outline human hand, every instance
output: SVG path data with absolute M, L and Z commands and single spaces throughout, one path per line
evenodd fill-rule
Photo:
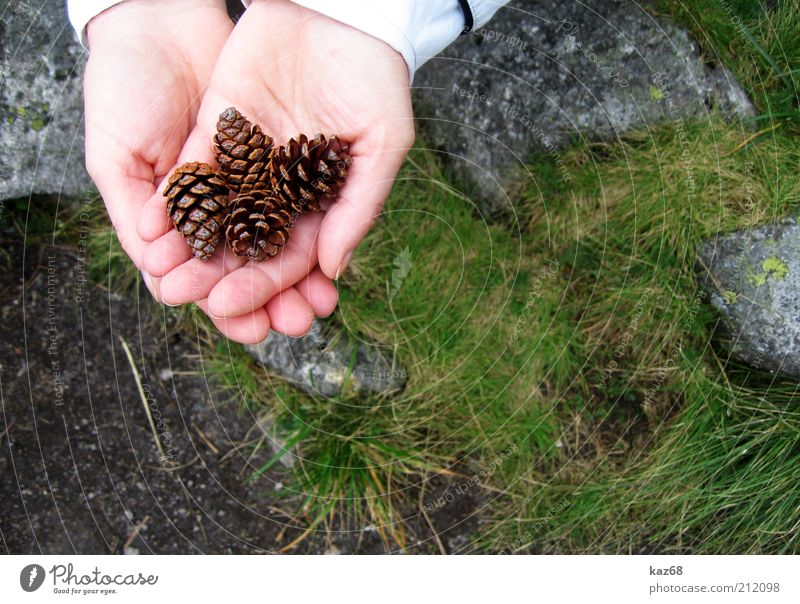
M 156 3 L 146 0 L 126 0 L 95 17 L 88 25 L 87 36 L 91 50 L 84 81 L 87 169 L 102 196 L 122 247 L 140 270 L 145 245 L 135 228 L 143 205 L 155 193 L 155 187 L 171 170 L 185 141 L 195 126 L 198 111 L 215 63 L 232 28 L 223 0 L 174 0 Z M 156 298 L 158 281 L 143 271 L 145 283 Z
M 285 0 L 255 1 L 246 11 L 222 51 L 198 115 L 197 124 L 175 164 L 200 160 L 213 164 L 211 142 L 219 112 L 233 105 L 280 144 L 300 133 L 336 134 L 349 144 L 353 160 L 347 182 L 326 213 L 300 216 L 289 241 L 279 255 L 262 263 L 251 263 L 232 255 L 228 249 L 207 261 L 191 258 L 191 252 L 166 215 L 160 189 L 148 202 L 139 220 L 139 236 L 150 243 L 143 255 L 143 268 L 161 279 L 159 287 L 162 300 L 173 305 L 200 300 L 218 324 L 234 323 L 248 326 L 246 333 L 228 331 L 227 336 L 240 341 L 259 341 L 271 327 L 293 335 L 306 333 L 313 315 L 326 315 L 334 310 L 338 297 L 331 280 L 338 277 L 379 212 L 414 136 L 407 68 L 402 56 L 383 42 L 350 27 Z

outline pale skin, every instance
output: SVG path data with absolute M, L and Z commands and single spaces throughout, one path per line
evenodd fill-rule
M 102 195 L 124 249 L 145 276 L 145 282 L 156 299 L 170 305 L 197 303 L 228 338 L 246 343 L 264 340 L 270 328 L 294 336 L 305 334 L 314 317 L 332 314 L 339 299 L 335 281 L 346 268 L 354 251 L 379 214 L 402 161 L 414 139 L 407 67 L 401 55 L 384 43 L 358 30 L 283 0 L 254 0 L 234 29 L 220 0 L 125 1 L 93 19 L 87 31 L 91 55 L 85 77 L 87 166 Z M 206 262 L 191 257 L 190 250 L 167 216 L 162 193 L 167 176 L 184 161 L 203 161 L 215 166 L 211 142 L 219 112 L 233 105 L 279 142 L 302 133 L 336 134 L 349 143 L 353 162 L 347 182 L 326 212 L 301 216 L 286 247 L 274 258 L 261 263 L 247 262 L 225 250 Z

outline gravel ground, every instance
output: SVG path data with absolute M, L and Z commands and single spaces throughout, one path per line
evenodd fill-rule
M 161 308 L 144 297 L 120 297 L 84 280 L 82 259 L 76 246 L 58 247 L 36 244 L 26 247 L 8 226 L 0 234 L 4 240 L 0 294 L 0 535 L 5 552 L 21 554 L 122 553 L 275 553 L 301 535 L 307 523 L 293 518 L 296 506 L 280 492 L 288 471 L 280 467 L 252 484 L 244 481 L 252 465 L 265 462 L 269 451 L 251 457 L 252 447 L 238 447 L 261 433 L 255 418 L 212 387 L 202 374 L 202 356 L 191 336 L 171 327 Z M 476 526 L 475 511 L 480 502 L 469 496 L 432 514 L 430 524 L 413 510 L 409 512 L 409 553 L 463 550 Z M 312 532 L 292 553 L 383 553 L 387 550 L 372 527 L 358 527 L 340 532 Z M 129 346 L 163 449 L 158 448 L 122 341 Z M 435 498 L 447 485 L 427 484 L 426 499 Z M 434 540 L 431 524 L 441 534 Z

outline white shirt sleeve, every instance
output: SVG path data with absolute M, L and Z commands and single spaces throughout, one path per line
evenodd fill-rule
M 88 48 L 86 33 L 86 28 L 91 19 L 98 15 L 107 9 L 119 3 L 124 0 L 67 0 L 67 8 L 70 21 L 82 45 Z
M 403 55 L 408 67 L 410 79 L 423 63 L 443 50 L 461 34 L 464 26 L 464 14 L 457 0 L 293 0 L 296 4 L 308 8 L 367 33 L 383 41 Z M 67 0 L 70 20 L 82 43 L 86 46 L 85 29 L 92 17 L 123 0 Z M 474 19 L 473 29 L 483 26 L 507 0 L 468 0 Z M 250 0 L 243 0 L 246 6 Z
M 423 63 L 443 50 L 461 34 L 465 25 L 464 14 L 457 0 L 291 0 L 297 4 L 313 10 L 371 35 L 383 41 L 396 50 L 405 58 L 411 81 L 415 72 Z M 473 30 L 486 24 L 497 10 L 509 0 L 468 0 L 474 21 Z

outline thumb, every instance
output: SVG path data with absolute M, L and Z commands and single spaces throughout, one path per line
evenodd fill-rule
M 329 208 L 321 226 L 318 242 L 319 267 L 330 279 L 338 279 L 349 263 L 355 250 L 376 220 L 391 189 L 399 169 L 411 143 L 407 145 L 368 155 L 353 155 L 352 164 L 346 184 L 341 190 L 337 199 Z
M 150 168 L 138 165 L 134 159 L 128 162 L 128 169 L 133 171 L 134 175 L 125 174 L 127 169 L 112 161 L 98 160 L 90 150 L 87 154 L 87 167 L 104 203 L 122 248 L 138 268 L 142 267 L 144 243 L 138 235 L 136 228 L 136 221 L 141 210 L 141 201 L 154 193 Z

